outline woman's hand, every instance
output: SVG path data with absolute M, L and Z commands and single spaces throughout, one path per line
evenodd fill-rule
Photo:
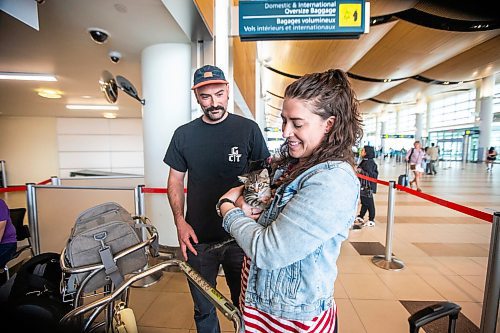
M 250 206 L 250 205 L 245 202 L 243 196 L 240 196 L 235 203 L 236 203 L 236 206 L 241 208 L 245 214 L 247 216 L 255 220 L 257 220 L 262 212 L 262 209 Z
M 243 185 L 236 187 L 232 188 L 229 190 L 223 195 L 221 197 L 219 200 L 223 198 L 227 198 L 234 202 L 236 202 L 240 196 L 242 196 L 244 185 Z
M 243 191 L 244 185 L 232 188 L 225 193 L 221 198 L 227 198 L 235 202 L 235 206 L 240 208 L 244 211 L 245 215 L 255 220 L 257 220 L 262 210 L 251 206 L 246 203 L 242 195 Z

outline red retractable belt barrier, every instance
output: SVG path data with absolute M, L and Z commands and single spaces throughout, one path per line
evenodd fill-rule
M 361 174 L 357 174 L 358 178 L 360 178 L 373 182 L 381 184 L 387 186 L 389 186 L 389 182 L 387 181 L 380 180 L 363 175 Z
M 142 193 L 168 193 L 168 189 L 166 188 L 150 188 L 142 187 Z M 187 193 L 187 189 L 185 187 L 184 189 L 184 193 Z
M 23 185 L 19 186 L 10 186 L 6 188 L 0 188 L 0 193 L 12 192 L 21 191 L 26 191 L 27 186 L 26 185 Z M 48 180 L 45 180 L 36 184 L 37 185 L 44 185 L 51 182 L 51 179 L 46 179 Z
M 408 193 L 437 204 L 463 213 L 470 216 L 492 223 L 493 221 L 493 214 L 491 214 L 468 207 L 455 203 L 421 192 L 412 189 L 401 185 L 395 184 L 395 188 Z M 150 188 L 142 187 L 141 189 L 142 193 L 148 193 L 163 194 L 168 193 L 168 188 Z M 24 185 L 20 186 L 10 186 L 6 188 L 0 188 L 0 193 L 20 191 L 26 191 L 27 186 Z M 356 175 L 362 179 L 377 183 L 382 185 L 389 186 L 389 182 L 373 178 L 360 174 Z M 38 185 L 42 185 L 50 183 L 52 179 L 48 179 L 36 184 Z M 187 189 L 184 187 L 184 193 L 187 193 Z
M 168 193 L 168 190 L 165 188 L 150 188 L 142 187 L 141 189 L 142 193 Z M 186 190 L 185 191 L 186 193 Z
M 493 214 L 491 214 L 468 207 L 455 203 L 421 192 L 412 189 L 395 183 L 395 188 L 408 193 L 419 197 L 445 207 L 458 211 L 470 216 L 492 223 L 493 221 Z M 358 177 L 369 181 L 378 183 L 384 185 L 389 186 L 389 182 L 376 179 L 369 177 L 364 175 L 358 174 Z
M 6 188 L 0 188 L 0 192 L 4 193 L 7 192 L 24 191 L 26 191 L 26 187 L 27 188 L 24 184 L 23 186 L 10 186 Z

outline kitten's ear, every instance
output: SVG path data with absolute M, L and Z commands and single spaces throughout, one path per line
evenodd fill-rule
M 242 176 L 238 176 L 238 180 L 243 183 L 245 183 L 248 178 L 249 177 Z
M 265 177 L 265 178 L 269 177 L 269 173 L 267 169 L 263 169 L 260 173 L 259 176 L 261 177 Z

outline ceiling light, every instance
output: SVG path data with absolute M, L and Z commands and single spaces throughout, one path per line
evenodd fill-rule
M 46 89 L 36 89 L 38 95 L 42 97 L 52 99 L 56 99 L 61 98 L 63 93 L 62 92 L 58 90 Z
M 42 81 L 53 82 L 57 81 L 56 77 L 53 75 L 49 74 L 29 73 L 7 72 L 0 72 L 0 79 L 7 80 L 19 80 L 38 81 Z
M 66 105 L 66 108 L 72 110 L 105 110 L 112 111 L 119 110 L 119 107 L 115 105 L 85 105 L 70 104 Z
M 103 113 L 103 117 L 109 119 L 115 119 L 117 116 L 117 114 L 115 113 Z

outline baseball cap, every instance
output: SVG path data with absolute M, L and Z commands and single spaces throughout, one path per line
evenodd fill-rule
M 223 83 L 228 84 L 225 78 L 223 71 L 219 68 L 215 66 L 209 65 L 205 65 L 195 71 L 193 79 L 193 85 L 191 89 L 193 90 L 206 85 L 211 84 Z

